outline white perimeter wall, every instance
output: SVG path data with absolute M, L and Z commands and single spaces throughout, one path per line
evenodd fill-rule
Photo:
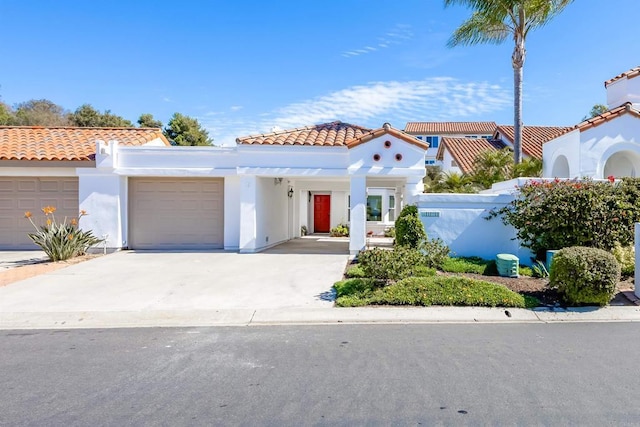
M 515 237 L 517 232 L 513 227 L 505 226 L 499 218 L 489 220 L 485 219 L 492 208 L 500 208 L 512 201 L 514 196 L 507 194 L 494 195 L 476 194 L 424 194 L 419 196 L 418 203 L 419 214 L 429 238 L 440 238 L 448 245 L 454 256 L 477 256 L 487 259 L 494 259 L 497 253 L 510 253 L 518 256 L 522 265 L 530 265 L 530 259 L 533 255 L 528 248 L 521 247 Z

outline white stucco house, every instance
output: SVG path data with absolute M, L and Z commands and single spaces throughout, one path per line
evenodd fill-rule
M 571 178 L 589 177 L 596 179 L 611 177 L 640 177 L 640 80 L 640 67 L 635 67 L 605 82 L 608 111 L 600 115 L 582 122 L 571 128 L 555 138 L 545 143 L 543 147 L 543 177 Z
M 0 153 L 0 249 L 29 248 L 26 232 L 30 225 L 22 218 L 25 210 L 37 211 L 44 205 L 58 206 L 58 214 L 74 217 L 80 209 L 88 212 L 79 225 L 106 239 L 106 247 L 113 248 L 189 250 L 194 249 L 221 249 L 252 253 L 300 236 L 303 225 L 311 233 L 328 233 L 331 228 L 341 223 L 350 224 L 350 252 L 355 253 L 364 248 L 368 231 L 378 234 L 393 223 L 403 204 L 412 203 L 423 190 L 425 143 L 387 124 L 375 131 L 340 121 L 290 130 L 238 138 L 236 147 L 172 147 L 157 129 L 98 129 L 66 128 L 60 129 L 20 128 L 21 137 L 15 136 L 16 128 L 0 127 L 0 141 L 10 141 L 11 150 Z M 90 133 L 81 141 L 70 139 L 82 130 Z M 6 231 L 21 226 L 14 233 Z

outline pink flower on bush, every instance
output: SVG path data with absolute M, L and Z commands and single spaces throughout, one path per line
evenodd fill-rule
M 615 177 L 612 175 L 610 175 L 606 178 L 610 181 L 608 182 L 614 183 L 615 181 Z

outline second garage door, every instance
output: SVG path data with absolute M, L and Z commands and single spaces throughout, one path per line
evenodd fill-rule
M 63 178 L 55 177 L 0 177 L 0 250 L 31 250 L 39 248 L 29 239 L 27 234 L 35 231 L 33 225 L 23 216 L 27 210 L 33 214 L 33 220 L 41 226 L 45 218 L 41 210 L 44 206 L 52 206 L 56 208 L 55 219 L 60 222 L 65 219 L 78 218 L 78 177 Z
M 224 199 L 223 193 L 224 185 L 223 179 L 177 178 L 130 178 L 129 185 L 129 247 L 135 249 L 168 249 L 172 250 L 209 249 L 222 248 L 224 243 L 224 211 L 223 207 Z

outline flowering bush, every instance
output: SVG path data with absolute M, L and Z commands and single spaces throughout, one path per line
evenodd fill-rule
M 625 178 L 617 182 L 611 176 L 607 182 L 595 182 L 591 180 L 558 180 L 543 182 L 530 182 L 519 188 L 520 192 L 519 197 L 502 209 L 491 211 L 489 218 L 500 216 L 505 224 L 513 226 L 517 231 L 517 236 L 524 246 L 531 248 L 541 260 L 543 251 L 551 249 L 560 249 L 572 246 L 584 246 L 611 250 L 618 243 L 625 247 L 633 242 L 634 234 L 634 222 L 640 221 L 640 180 L 633 178 Z
M 84 210 L 80 212 L 78 219 L 73 218 L 68 223 L 66 216 L 63 222 L 57 222 L 54 215 L 56 208 L 52 206 L 47 206 L 41 209 L 45 216 L 45 225 L 39 226 L 34 222 L 31 212 L 25 212 L 24 216 L 30 221 L 36 230 L 36 233 L 28 233 L 29 238 L 44 251 L 52 261 L 56 261 L 65 260 L 77 256 L 85 254 L 88 248 L 103 241 L 93 236 L 92 231 L 83 231 L 78 228 L 78 220 L 87 213 Z
M 349 228 L 348 224 L 339 224 L 339 225 L 335 227 L 330 230 L 330 236 L 333 237 L 348 237 L 349 235 Z

